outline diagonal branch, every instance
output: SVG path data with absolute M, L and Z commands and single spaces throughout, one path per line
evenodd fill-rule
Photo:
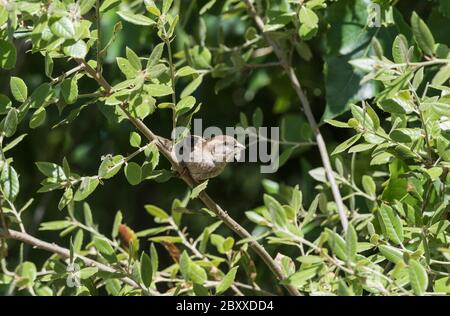
M 2 229 L 0 232 L 0 237 L 8 239 L 13 239 L 30 245 L 36 248 L 50 252 L 58 255 L 64 258 L 70 258 L 70 250 L 53 243 L 49 243 L 39 239 L 26 233 L 13 230 L 6 230 Z M 119 272 L 113 268 L 109 266 L 86 257 L 77 254 L 76 257 L 83 261 L 87 266 L 96 266 L 99 270 L 107 272 L 115 273 Z M 123 277 L 122 281 L 136 289 L 142 289 L 142 287 L 132 279 L 127 277 Z M 147 289 L 143 289 L 152 295 L 162 295 L 154 290 Z
M 243 239 L 249 240 L 249 245 L 259 256 L 279 280 L 284 280 L 286 277 L 280 266 L 270 255 L 263 246 L 258 243 L 249 232 L 238 223 L 218 204 L 203 190 L 198 196 L 207 208 L 213 212 L 234 232 Z M 171 153 L 170 149 L 165 146 L 165 139 L 155 134 L 140 120 L 131 115 L 127 108 L 128 104 L 125 102 L 120 105 L 121 108 L 128 117 L 131 122 L 150 142 L 154 142 L 160 151 L 168 160 L 171 164 L 173 169 L 180 174 L 180 178 L 188 184 L 192 188 L 198 184 L 191 176 L 189 172 L 185 172 L 179 162 L 175 160 Z M 102 74 L 97 72 L 83 59 L 74 59 L 81 65 L 83 65 L 85 71 L 99 83 L 108 96 L 112 91 L 112 87 L 105 79 Z M 295 286 L 288 285 L 284 285 L 288 292 L 292 295 L 301 295 Z
M 264 22 L 261 17 L 257 13 L 252 0 L 244 0 L 249 13 L 258 28 L 272 48 L 285 71 L 299 99 L 308 121 L 315 135 L 317 144 L 328 180 L 329 180 L 332 193 L 337 206 L 339 215 L 343 229 L 346 231 L 348 225 L 348 221 L 344 205 L 341 196 L 330 161 L 327 149 L 322 135 L 312 112 L 310 104 L 304 92 L 296 75 L 295 71 L 284 54 L 282 49 L 270 35 L 264 31 Z

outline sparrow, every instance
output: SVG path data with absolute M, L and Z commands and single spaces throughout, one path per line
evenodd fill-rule
M 172 157 L 187 169 L 194 180 L 200 182 L 217 176 L 223 172 L 228 162 L 232 162 L 234 159 L 239 160 L 241 153 L 246 147 L 240 143 L 233 137 L 226 135 L 220 135 L 207 139 L 194 135 L 187 137 L 182 141 L 173 146 L 173 141 L 166 142 L 166 146 L 172 151 Z

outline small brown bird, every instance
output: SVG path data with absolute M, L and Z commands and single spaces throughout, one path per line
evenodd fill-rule
M 210 139 L 205 139 L 196 135 L 192 135 L 176 145 L 177 146 L 170 146 L 174 159 L 186 166 L 194 180 L 201 181 L 218 176 L 225 168 L 228 162 L 232 162 L 235 158 L 239 159 L 242 151 L 246 148 L 234 138 L 227 135 L 222 135 L 216 136 Z

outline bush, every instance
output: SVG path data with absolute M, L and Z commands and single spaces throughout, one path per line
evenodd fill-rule
M 29 1 L 3 1 L 0 5 L 0 67 L 4 70 L 0 109 L 1 120 L 0 199 L 0 293 L 23 295 L 320 295 L 443 295 L 449 293 L 450 101 L 450 53 L 448 35 L 450 8 L 446 0 L 408 2 L 355 0 L 263 1 L 97 0 Z M 280 126 L 280 140 L 258 136 L 260 141 L 281 147 L 276 174 L 260 174 L 254 164 L 232 164 L 222 174 L 201 165 L 208 179 L 198 178 L 198 166 L 182 162 L 173 153 L 169 135 L 177 127 L 192 128 L 194 118 L 203 118 L 207 125 L 249 127 Z M 186 133 L 172 141 L 182 142 Z

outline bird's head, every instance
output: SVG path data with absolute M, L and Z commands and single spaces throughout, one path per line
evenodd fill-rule
M 211 153 L 215 161 L 220 162 L 230 162 L 234 160 L 234 159 L 239 160 L 242 152 L 245 148 L 245 146 L 238 142 L 234 137 L 226 135 L 218 135 L 207 141 L 207 145 L 211 151 Z

